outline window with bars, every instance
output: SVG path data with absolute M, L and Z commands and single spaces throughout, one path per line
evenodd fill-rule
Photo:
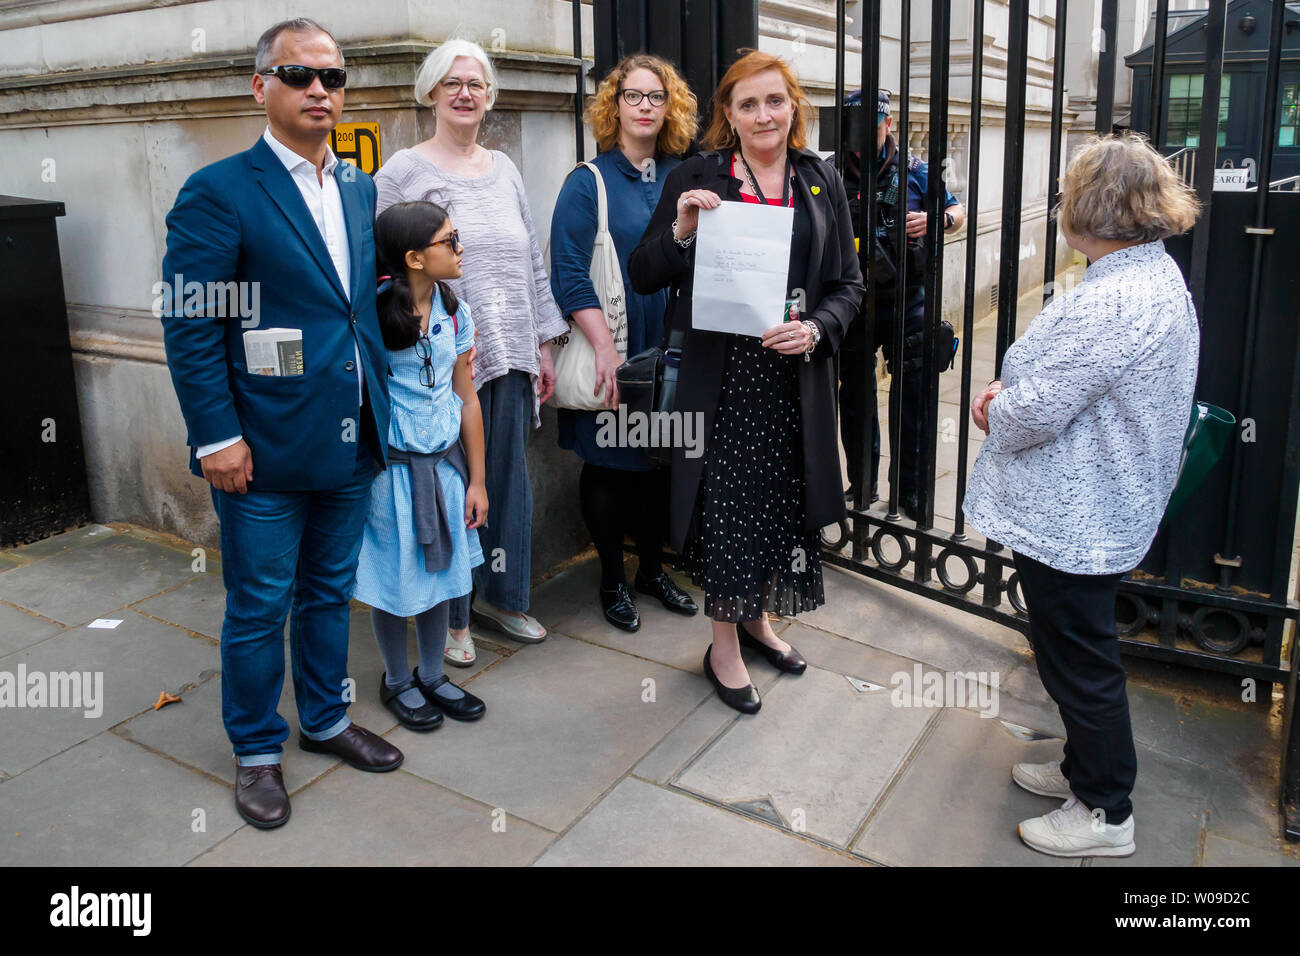
M 1279 136 L 1277 146 L 1282 147 L 1289 147 L 1300 146 L 1300 83 L 1283 84 L 1282 90 L 1279 123 Z
M 1169 88 L 1165 145 L 1171 147 L 1195 147 L 1199 145 L 1200 120 L 1204 77 L 1198 74 L 1172 74 L 1169 79 Z M 1229 109 L 1231 76 L 1225 73 L 1222 77 L 1219 108 L 1217 146 L 1226 146 L 1227 122 Z

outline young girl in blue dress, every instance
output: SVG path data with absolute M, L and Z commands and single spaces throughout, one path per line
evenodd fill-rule
M 372 625 L 386 670 L 379 688 L 381 701 L 405 728 L 425 732 L 440 726 L 444 717 L 473 721 L 485 712 L 484 702 L 450 682 L 442 670 L 450 600 L 471 592 L 471 568 L 484 562 L 476 529 L 484 524 L 489 506 L 484 483 L 484 439 L 481 413 L 468 359 L 475 332 L 467 303 L 459 302 L 443 280 L 460 277 L 462 247 L 445 209 L 430 202 L 407 202 L 388 207 L 375 222 L 376 256 L 381 272 L 377 310 L 391 368 L 390 395 L 389 468 L 375 478 L 359 559 L 355 598 L 371 606 Z M 407 617 L 415 618 L 420 663 L 413 670 L 407 658 Z

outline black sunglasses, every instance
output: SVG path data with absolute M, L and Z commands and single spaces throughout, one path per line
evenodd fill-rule
M 324 88 L 328 90 L 336 90 L 344 88 L 347 76 L 345 68 L 316 68 L 300 65 L 281 65 L 268 70 L 262 71 L 262 75 L 274 76 L 290 87 L 301 89 L 309 87 L 318 75 Z
M 430 246 L 434 245 L 445 244 L 454 252 L 461 247 L 458 230 L 453 229 L 448 235 L 442 239 L 433 240 L 429 244 Z

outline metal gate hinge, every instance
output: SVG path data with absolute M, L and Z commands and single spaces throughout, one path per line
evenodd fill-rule
M 1252 235 L 1271 236 L 1275 234 L 1275 228 L 1271 227 L 1256 227 L 1248 226 L 1244 228 L 1247 235 Z

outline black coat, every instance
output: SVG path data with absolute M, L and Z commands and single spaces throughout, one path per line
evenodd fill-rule
M 805 292 L 806 316 L 821 326 L 822 339 L 809 362 L 801 356 L 787 358 L 799 367 L 805 499 L 805 531 L 811 532 L 845 518 L 836 424 L 836 393 L 832 358 L 855 316 L 865 290 L 854 245 L 853 226 L 843 182 L 830 165 L 809 150 L 791 152 L 796 181 L 794 200 L 810 212 L 811 238 Z M 676 407 L 685 414 L 703 412 L 705 455 L 689 459 L 681 446 L 673 454 L 669 543 L 680 553 L 687 541 L 719 400 L 728 333 L 692 329 L 693 244 L 683 251 L 671 235 L 678 196 L 692 189 L 710 189 L 726 200 L 740 201 L 740 180 L 730 176 L 729 151 L 701 153 L 669 172 L 655 212 L 639 244 L 629 259 L 628 274 L 634 290 L 644 295 L 671 286 L 665 327 L 685 331 Z

